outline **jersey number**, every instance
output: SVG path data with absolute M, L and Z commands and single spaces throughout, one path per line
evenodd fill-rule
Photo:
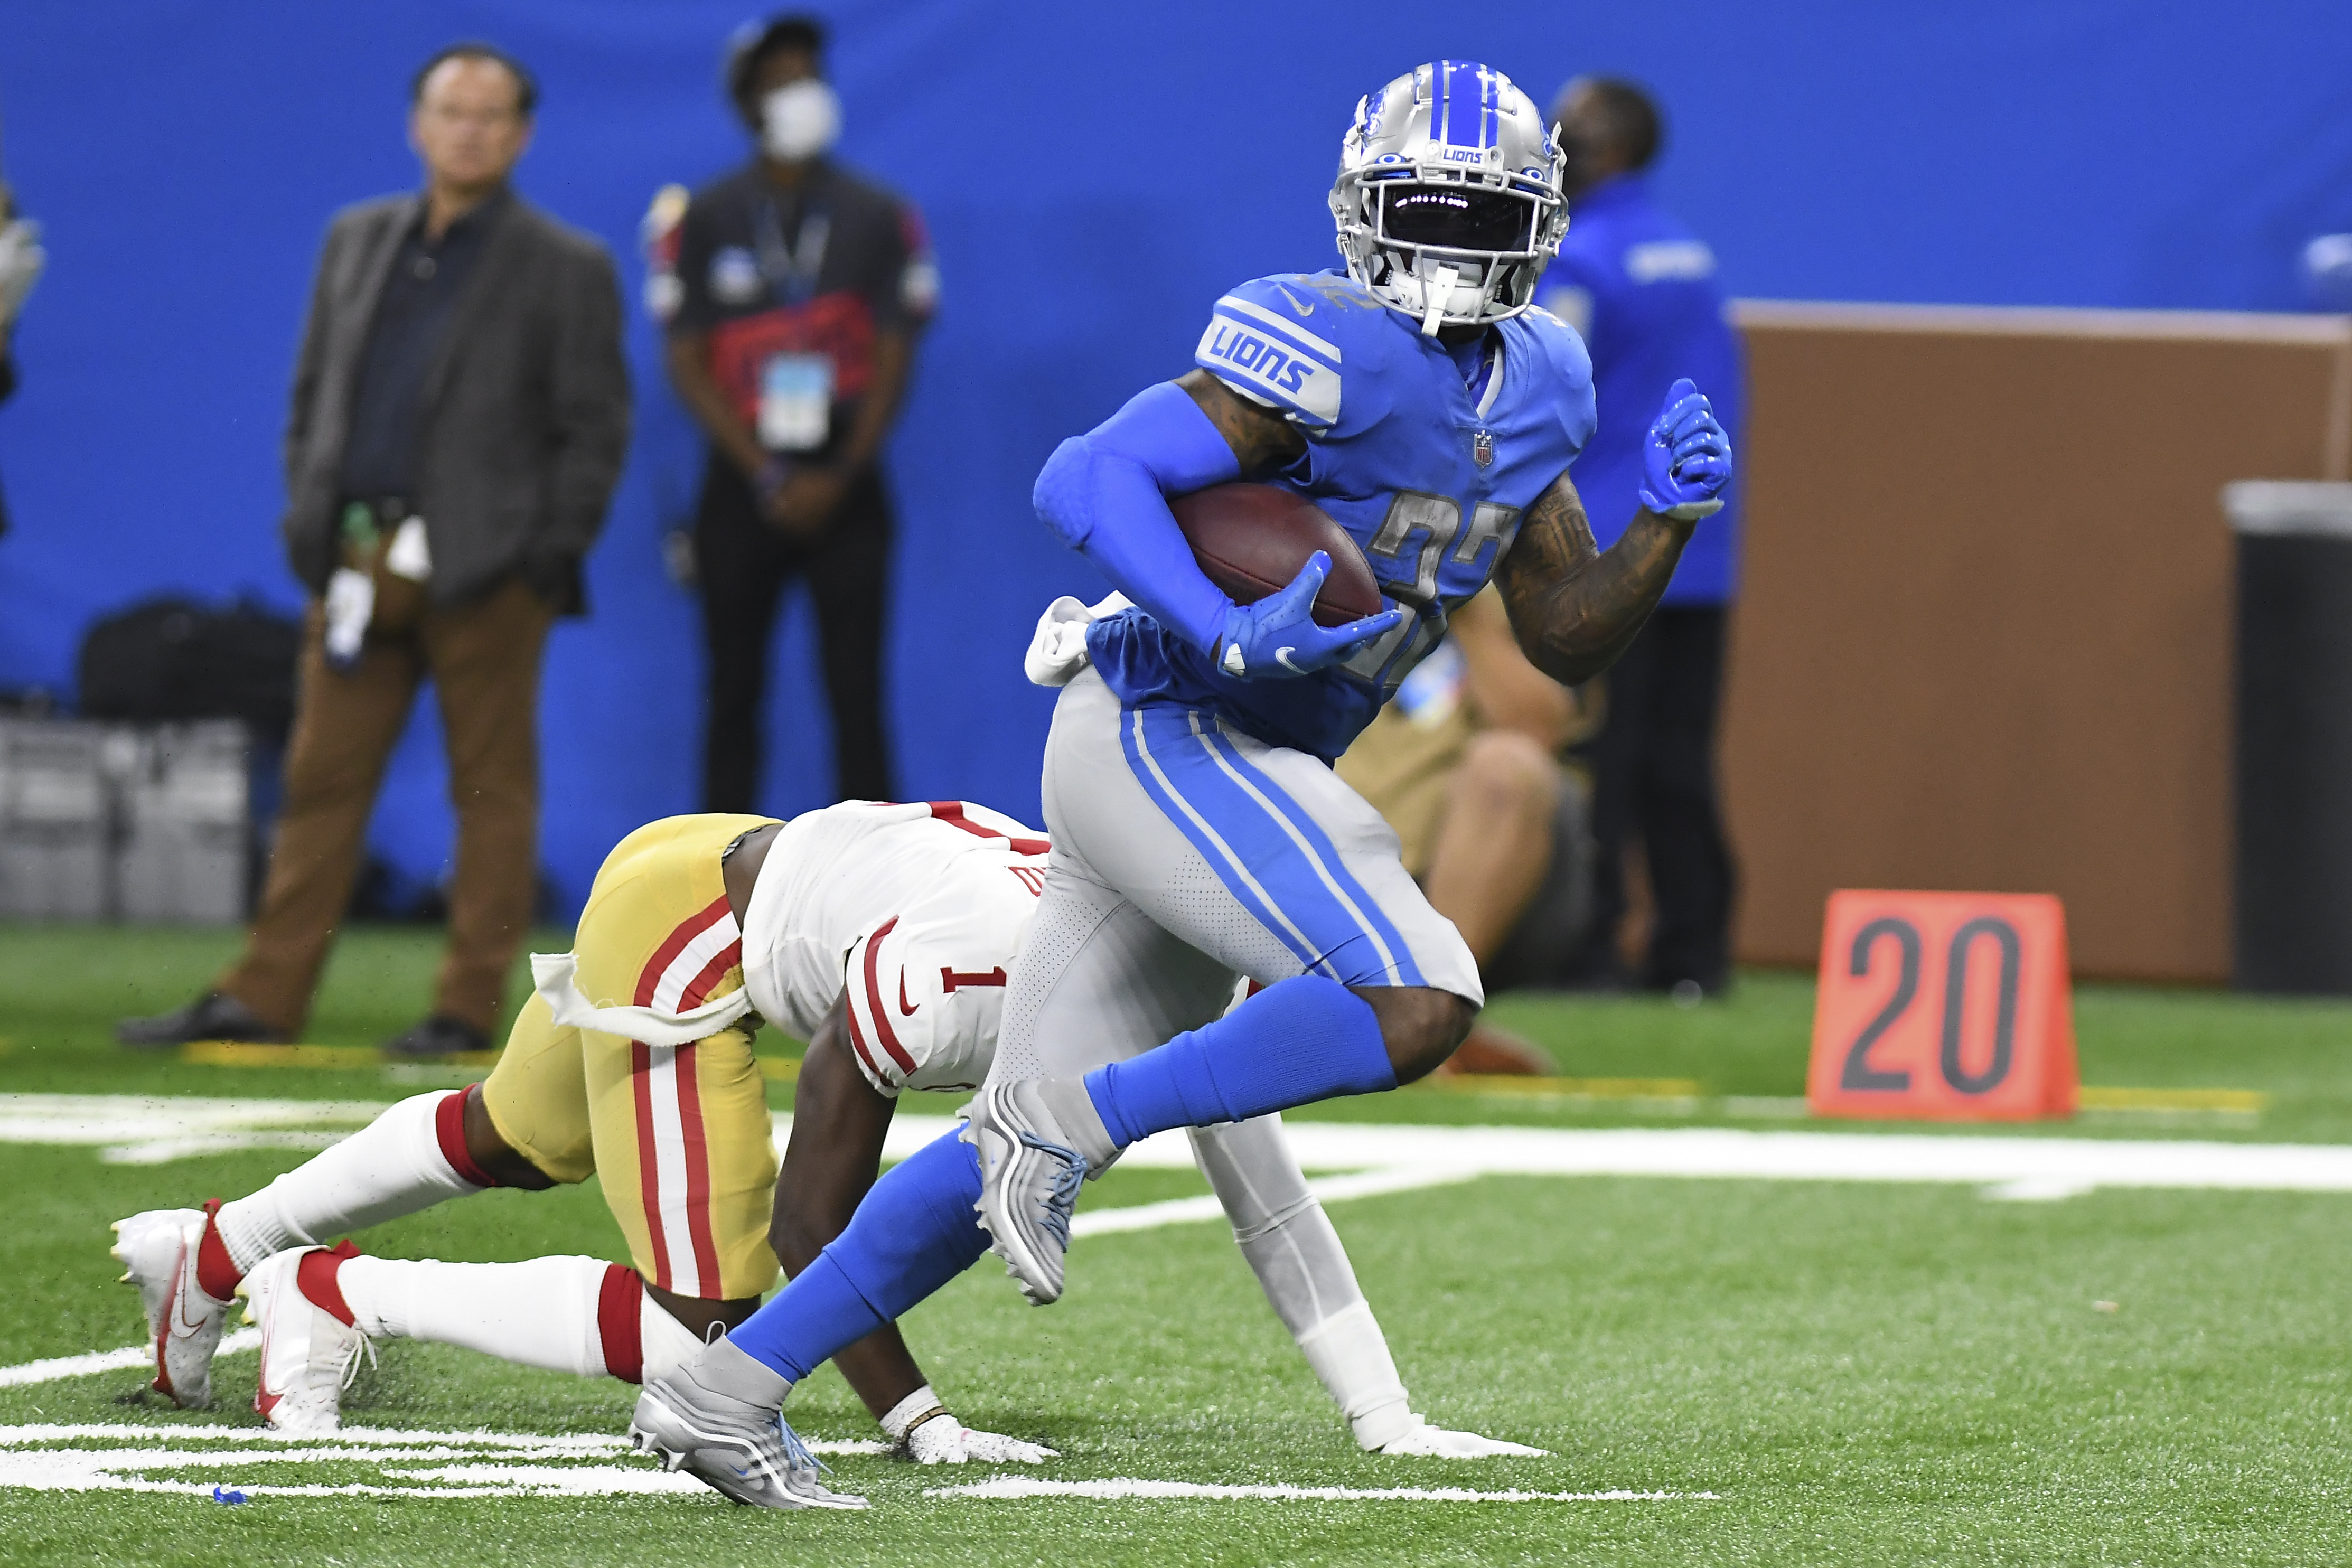
M 1367 680 L 1378 679 L 1401 643 L 1412 637 L 1413 643 L 1386 685 L 1392 688 L 1444 634 L 1446 619 L 1439 599 L 1438 578 L 1452 546 L 1451 562 L 1480 571 L 1481 584 L 1509 547 L 1517 530 L 1522 510 L 1491 502 L 1476 503 L 1465 535 L 1460 504 L 1449 497 L 1405 490 L 1395 495 L 1389 512 L 1366 550 L 1388 595 L 1417 614 L 1344 662 L 1343 668 Z M 1403 570 L 1410 544 L 1416 535 L 1421 539 L 1407 581 Z M 1480 569 L 1480 559 L 1489 542 L 1496 548 Z M 1394 577 L 1381 573 L 1383 561 L 1397 569 Z
M 1003 988 L 1007 985 L 1007 973 L 1001 966 L 987 972 L 961 972 L 943 967 L 941 970 L 941 988 L 944 994 L 953 994 L 961 988 L 982 987 Z

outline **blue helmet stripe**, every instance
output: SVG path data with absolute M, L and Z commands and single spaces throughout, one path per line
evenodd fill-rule
M 1500 89 L 1506 78 L 1475 60 L 1444 59 L 1430 65 L 1431 83 L 1430 138 L 1444 145 L 1483 152 L 1500 145 L 1501 120 Z
M 1475 97 L 1467 89 L 1472 84 L 1459 79 L 1465 69 L 1475 71 L 1475 64 L 1454 60 L 1440 60 L 1434 72 L 1438 92 L 1437 113 L 1433 117 L 1437 128 L 1436 140 L 1449 146 L 1476 145 L 1478 109 Z

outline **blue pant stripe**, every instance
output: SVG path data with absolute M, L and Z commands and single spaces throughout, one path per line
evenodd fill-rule
M 1318 969 L 1338 977 L 1305 933 L 1293 925 L 1240 872 L 1247 863 L 1229 841 L 1224 842 L 1176 790 L 1172 773 L 1183 768 L 1176 736 L 1150 722 L 1153 709 L 1122 709 L 1119 718 L 1121 745 L 1131 771 L 1167 819 L 1176 825 L 1227 888 L 1259 924 L 1283 942 L 1309 971 Z
M 1352 902 L 1356 911 L 1348 916 L 1360 926 L 1369 926 L 1388 951 L 1395 971 L 1394 985 L 1418 986 L 1425 984 L 1407 943 L 1381 905 L 1347 867 L 1346 862 L 1319 823 L 1268 775 L 1247 761 L 1230 736 L 1220 729 L 1213 718 L 1202 718 L 1203 740 L 1236 771 L 1251 782 L 1311 847 L 1342 894 L 1341 912 Z
M 1408 949 L 1308 815 L 1260 769 L 1244 765 L 1208 716 L 1182 707 L 1154 706 L 1122 712 L 1122 739 L 1131 768 L 1165 814 L 1177 823 L 1235 898 L 1307 967 L 1349 985 L 1423 984 Z

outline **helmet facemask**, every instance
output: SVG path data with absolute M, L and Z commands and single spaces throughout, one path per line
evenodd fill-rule
M 1555 139 L 1523 95 L 1497 73 L 1464 62 L 1439 62 L 1402 78 L 1363 100 L 1343 145 L 1342 166 L 1330 195 L 1339 249 L 1354 279 L 1417 321 L 1425 335 L 1450 325 L 1485 325 L 1524 311 L 1567 224 Z M 1477 112 L 1450 113 L 1432 97 L 1448 90 L 1482 94 Z M 1450 132 L 1464 125 L 1482 145 L 1463 145 L 1432 134 L 1439 124 Z

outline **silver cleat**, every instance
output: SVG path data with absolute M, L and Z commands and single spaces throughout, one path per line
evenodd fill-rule
M 1115 1150 L 1090 1103 L 1080 1104 L 1058 1081 L 1034 1080 L 989 1085 L 962 1110 L 966 1124 L 961 1136 L 978 1152 L 983 1187 L 974 1210 L 1012 1277 L 1034 1305 L 1051 1304 L 1062 1294 L 1072 1215 L 1082 1185 L 1096 1163 L 1105 1163 Z M 1082 1148 L 1096 1148 L 1102 1160 L 1092 1163 Z
M 722 1337 L 677 1370 L 644 1385 L 628 1431 L 636 1450 L 658 1456 L 668 1471 L 683 1470 L 739 1503 L 761 1508 L 861 1510 L 868 1506 L 866 1498 L 831 1491 L 817 1479 L 824 1468 L 781 1416 L 781 1402 L 792 1385 Z

